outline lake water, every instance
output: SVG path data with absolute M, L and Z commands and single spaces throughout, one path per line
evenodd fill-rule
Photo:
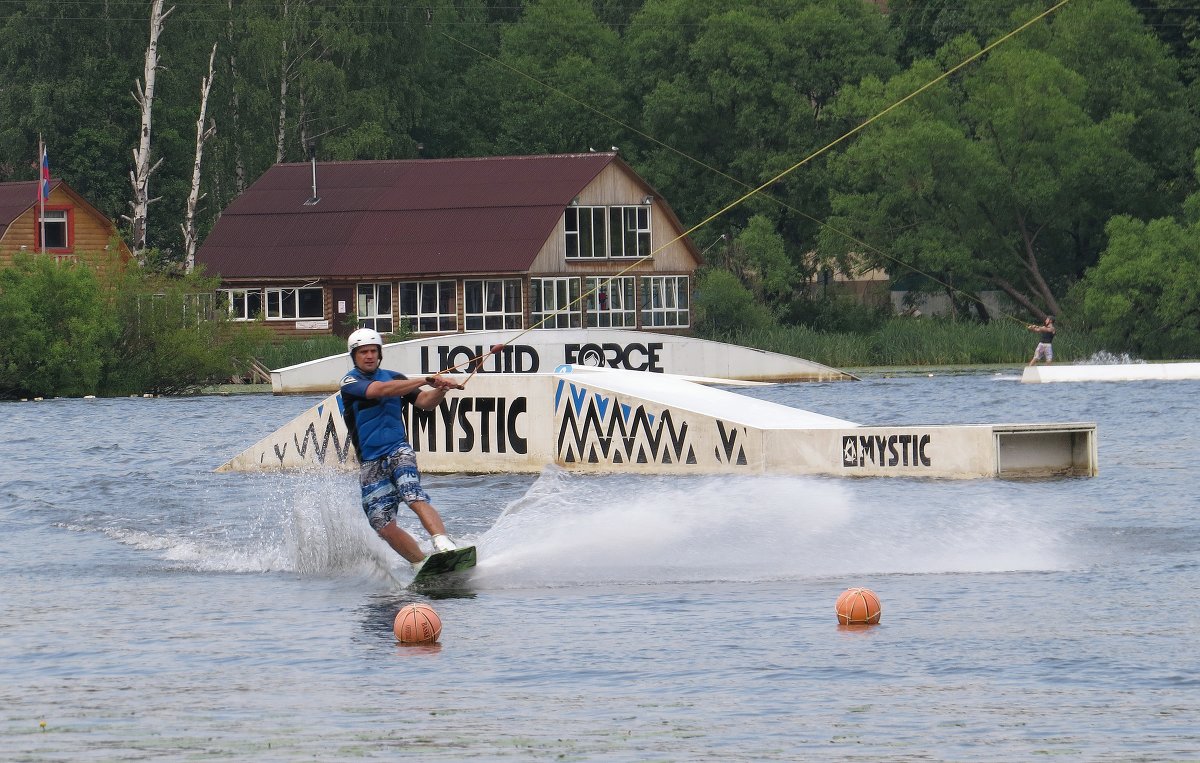
M 404 589 L 410 574 L 371 533 L 358 505 L 354 475 L 218 475 L 212 469 L 308 408 L 319 397 L 221 396 L 168 399 L 62 400 L 0 404 L 0 757 L 9 760 L 313 759 L 794 760 L 1020 760 L 1043 756 L 1122 761 L 1200 759 L 1200 502 L 1196 494 L 1199 382 L 1022 385 L 1011 370 L 755 388 L 756 396 L 866 424 L 1098 422 L 1100 476 L 1024 481 L 978 480 L 580 476 L 551 469 L 541 475 L 426 476 L 426 486 L 456 539 L 479 544 L 480 564 L 471 595 L 430 599 Z M 396 610 L 414 599 L 431 603 L 445 622 L 438 645 L 402 646 L 391 632 Z M 884 603 L 881 625 L 848 629 L 836 624 L 834 601 L 848 586 L 870 586 Z

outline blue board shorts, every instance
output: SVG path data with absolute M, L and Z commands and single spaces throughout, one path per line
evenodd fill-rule
M 421 485 L 414 451 L 410 447 L 401 446 L 388 455 L 360 465 L 360 480 L 363 509 L 372 527 L 378 531 L 395 519 L 401 500 L 410 505 L 413 501 L 430 501 L 429 497 Z

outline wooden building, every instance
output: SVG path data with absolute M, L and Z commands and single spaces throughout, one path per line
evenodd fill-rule
M 124 262 L 131 256 L 128 248 L 118 239 L 116 225 L 60 179 L 52 179 L 50 192 L 44 206 L 44 227 L 38 192 L 38 181 L 0 182 L 0 268 L 10 265 L 17 252 L 41 253 L 43 229 L 45 233 L 45 254 L 61 261 L 75 261 L 82 255 L 107 252 L 115 243 Z
M 458 159 L 300 163 L 274 165 L 226 209 L 196 254 L 196 264 L 218 277 L 235 320 L 262 318 L 280 335 L 336 334 L 343 336 L 363 325 L 390 334 L 405 326 L 417 336 L 490 329 L 599 327 L 684 332 L 691 326 L 691 292 L 700 257 L 672 210 L 615 152 Z

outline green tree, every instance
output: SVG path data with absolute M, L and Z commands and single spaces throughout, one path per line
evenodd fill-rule
M 1200 137 L 1200 128 L 1181 71 L 1181 63 L 1126 0 L 1093 0 L 1085 5 L 1067 5 L 1054 20 L 1049 32 L 1034 35 L 1032 41 L 1084 78 L 1085 88 L 1082 106 L 1093 121 L 1102 122 L 1122 113 L 1132 118 L 1126 149 L 1151 172 L 1152 192 L 1120 199 L 1121 210 L 1146 219 L 1171 214 L 1196 187 L 1192 170 L 1192 152 Z M 1085 266 L 1094 262 L 1095 242 L 1080 241 L 1079 251 L 1092 253 L 1078 263 Z M 1099 225 L 1084 234 L 1100 239 L 1102 235 Z
M 735 275 L 757 300 L 775 314 L 784 313 L 806 279 L 788 256 L 784 240 L 770 219 L 764 215 L 756 215 L 749 220 L 746 228 L 737 234 L 730 243 L 714 250 L 711 259 L 721 267 Z
M 1096 264 L 1072 290 L 1069 301 L 1078 307 L 1078 324 L 1109 346 L 1109 350 L 1159 358 L 1195 357 L 1200 351 L 1200 192 L 1187 199 L 1177 217 L 1164 217 L 1145 222 L 1128 215 L 1115 216 L 1107 225 L 1108 245 Z M 1200 176 L 1200 150 L 1196 154 L 1196 173 Z
M 516 6 L 505 3 L 493 3 L 474 0 L 442 8 L 433 13 L 428 32 L 430 40 L 420 79 L 427 101 L 425 116 L 414 128 L 414 137 L 421 145 L 421 155 L 432 157 L 484 156 L 490 154 L 499 128 L 499 117 L 502 94 L 493 89 L 497 76 L 492 70 L 498 66 L 487 58 L 498 56 L 501 28 L 519 17 Z
M 44 0 L 6 3 L 0 22 L 0 181 L 31 179 L 37 176 L 37 144 L 39 133 L 46 140 L 53 176 L 64 178 L 110 219 L 124 211 L 128 192 L 127 166 L 132 137 L 137 130 L 136 105 L 129 94 L 140 67 L 136 40 L 144 41 L 144 24 L 130 17 L 125 8 L 87 0 L 67 5 Z
M 738 279 L 735 275 L 721 268 L 709 268 L 698 276 L 694 301 L 694 327 L 702 335 L 712 337 L 725 334 L 766 328 L 773 323 L 770 313 Z
M 1010 30 L 1009 20 L 1014 11 L 1021 8 L 1030 9 L 1029 0 L 890 0 L 888 4 L 889 21 L 900 38 L 900 59 L 908 64 L 920 59 L 933 57 L 937 51 L 959 36 L 966 34 L 982 40 L 989 41 Z M 1027 17 L 1035 12 L 1026 10 Z
M 1115 352 L 1128 352 L 1155 358 L 1197 357 L 1200 350 L 1200 220 L 1184 224 L 1165 217 L 1145 223 L 1125 215 L 1112 218 L 1108 226 L 1109 244 L 1096 266 L 1091 269 L 1077 287 L 1081 294 L 1080 323 Z
M 109 393 L 123 394 L 134 393 L 177 394 L 194 392 L 202 387 L 222 382 L 248 365 L 254 347 L 262 343 L 268 330 L 257 324 L 243 325 L 232 322 L 216 295 L 217 280 L 194 274 L 181 278 L 166 278 L 134 268 L 123 271 L 115 296 L 115 311 L 119 319 L 120 332 L 105 386 Z
M 56 262 L 53 258 L 19 253 L 12 266 L 0 269 L 0 397 L 115 395 L 143 393 L 178 394 L 222 381 L 246 367 L 253 347 L 263 344 L 269 332 L 264 326 L 233 323 L 215 297 L 216 280 L 195 275 L 180 279 L 159 277 L 138 267 L 123 268 L 112 256 L 81 254 L 81 262 Z
M 1186 85 L 1194 86 L 1200 75 L 1200 17 L 1196 14 L 1193 0 L 1150 0 L 1138 4 L 1138 12 L 1145 18 L 1147 25 L 1163 43 L 1170 48 L 1175 58 L 1180 61 L 1183 80 Z
M 622 122 L 629 121 L 622 85 L 619 78 L 621 49 L 618 36 L 598 19 L 590 4 L 579 0 L 537 0 L 525 4 L 521 20 L 502 29 L 499 58 L 509 69 L 483 62 L 474 83 L 484 91 L 499 95 L 493 151 L 502 154 L 574 152 L 609 149 L 613 145 L 627 144 L 624 131 L 616 122 L 597 117 L 592 109 Z M 531 76 L 566 95 L 548 91 L 515 72 Z
M 53 258 L 22 253 L 16 256 L 12 265 L 0 270 L 0 397 L 21 397 L 94 394 L 99 391 L 105 368 L 111 360 L 112 343 L 116 335 L 116 322 L 105 302 L 100 283 L 91 267 L 78 263 L 58 263 Z
M 827 118 L 827 105 L 847 85 L 868 75 L 885 76 L 896 70 L 891 55 L 894 45 L 883 14 L 871 5 L 857 1 L 731 4 L 710 0 L 649 0 L 634 18 L 626 38 L 629 87 L 639 95 L 642 128 L 666 145 L 647 146 L 640 151 L 638 169 L 666 194 L 686 225 L 698 224 L 759 185 L 793 167 L 831 139 L 839 126 Z M 753 215 L 766 215 L 786 242 L 788 257 L 799 265 L 815 232 L 813 220 L 824 218 L 827 207 L 826 180 L 821 162 L 812 162 L 765 190 L 773 199 L 755 196 L 729 210 L 725 226 L 743 229 Z
M 1117 98 L 1109 112 L 1100 114 L 1094 86 L 1050 52 L 1059 27 L 1051 25 L 1027 45 L 1016 40 L 994 51 L 981 63 L 868 128 L 835 162 L 839 190 L 833 194 L 832 228 L 851 233 L 852 239 L 828 228 L 821 233 L 821 251 L 829 258 L 861 256 L 901 277 L 911 268 L 930 277 L 927 288 L 946 288 L 980 311 L 983 303 L 970 299 L 982 289 L 1001 289 L 1033 316 L 1059 312 L 1058 299 L 1096 258 L 1103 245 L 1103 223 L 1116 212 L 1135 207 L 1154 189 L 1154 170 L 1133 151 L 1140 116 L 1123 108 L 1136 105 Z M 934 78 L 938 66 L 920 60 L 885 86 L 869 81 L 847 93 L 837 107 L 857 122 Z M 939 53 L 942 60 L 960 61 L 978 47 L 965 36 Z M 1113 14 L 1126 38 L 1145 39 L 1136 16 Z M 1135 68 L 1141 59 L 1129 55 L 1122 63 Z M 1072 19 L 1063 24 L 1074 31 Z

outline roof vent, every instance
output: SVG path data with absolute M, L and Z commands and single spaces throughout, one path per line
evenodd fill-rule
M 315 143 L 308 143 L 308 152 L 312 170 L 312 196 L 304 202 L 305 207 L 319 204 L 320 198 L 317 194 L 316 167 L 315 157 L 316 155 L 316 148 Z

